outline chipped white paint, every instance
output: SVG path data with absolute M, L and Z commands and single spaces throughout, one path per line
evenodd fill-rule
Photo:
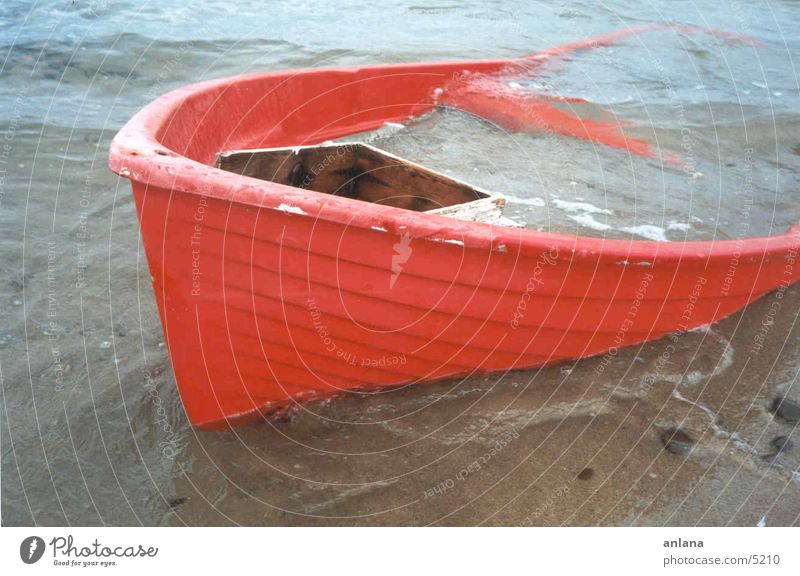
M 610 225 L 597 221 L 591 214 L 587 213 L 586 214 L 574 215 L 569 215 L 570 218 L 582 226 L 599 231 L 607 231 L 613 229 Z
M 287 213 L 297 214 L 302 215 L 306 215 L 306 213 L 300 208 L 296 206 L 288 205 L 290 204 L 281 203 L 277 208 L 277 210 Z
M 691 225 L 688 223 L 676 221 L 670 221 L 667 226 L 667 230 L 685 231 L 683 232 L 690 231 Z

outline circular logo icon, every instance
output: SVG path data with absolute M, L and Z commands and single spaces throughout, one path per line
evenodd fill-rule
M 20 556 L 23 562 L 27 564 L 32 564 L 41 559 L 45 551 L 45 542 L 41 537 L 35 536 L 29 536 L 23 540 L 20 546 Z

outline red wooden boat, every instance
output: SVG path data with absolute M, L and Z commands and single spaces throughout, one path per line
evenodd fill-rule
M 733 241 L 665 243 L 576 237 L 458 219 L 430 207 L 486 199 L 484 192 L 365 148 L 340 165 L 305 147 L 408 119 L 445 102 L 524 130 L 531 99 L 512 95 L 490 102 L 478 86 L 517 66 L 534 67 L 556 55 L 618 40 L 618 34 L 510 61 L 454 62 L 284 71 L 210 81 L 179 89 L 154 101 L 134 117 L 113 140 L 110 168 L 131 180 L 158 307 L 182 399 L 192 424 L 215 427 L 285 409 L 304 399 L 347 390 L 427 381 L 479 372 L 536 367 L 599 354 L 718 321 L 756 299 L 799 279 L 800 226 L 778 236 Z M 576 124 L 551 111 L 545 99 L 537 99 L 537 122 L 558 126 L 557 132 L 653 155 L 647 144 L 630 140 L 606 125 Z M 443 186 L 465 197 L 449 202 L 429 192 Z M 332 174 L 328 189 L 316 190 L 311 183 Z M 393 202 L 398 185 L 413 191 Z M 264 159 L 272 175 L 252 168 Z M 382 169 L 394 166 L 395 172 L 385 178 Z

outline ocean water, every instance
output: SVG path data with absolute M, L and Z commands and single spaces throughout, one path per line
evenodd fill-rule
M 312 66 L 512 57 L 642 23 L 673 21 L 753 36 L 759 45 L 667 30 L 630 38 L 615 46 L 575 56 L 533 78 L 515 79 L 520 89 L 587 100 L 574 110 L 587 118 L 619 118 L 628 132 L 680 157 L 675 166 L 580 140 L 543 134 L 513 134 L 457 110 L 439 109 L 411 121 L 357 138 L 507 196 L 509 215 L 532 228 L 606 237 L 666 240 L 735 238 L 778 233 L 800 220 L 800 5 L 795 1 L 669 3 L 669 9 L 647 2 L 397 2 L 387 7 L 360 1 L 337 3 L 285 2 L 71 1 L 43 2 L 7 0 L 0 5 L 0 379 L 2 383 L 2 521 L 3 525 L 326 524 L 707 524 L 797 524 L 800 516 L 799 448 L 774 455 L 773 440 L 781 435 L 800 440 L 793 424 L 774 418 L 766 408 L 777 395 L 800 399 L 796 383 L 800 360 L 798 288 L 786 290 L 777 316 L 770 296 L 713 328 L 684 336 L 665 362 L 663 342 L 621 352 L 599 378 L 596 358 L 561 367 L 441 383 L 372 398 L 355 396 L 318 405 L 286 422 L 211 433 L 190 428 L 177 394 L 150 284 L 128 182 L 106 167 L 110 138 L 139 108 L 160 94 L 195 81 L 241 73 Z M 689 431 L 697 445 L 685 458 L 663 450 L 662 431 L 676 426 Z M 754 351 L 753 338 L 767 326 L 767 344 Z M 650 374 L 653 386 L 639 385 Z

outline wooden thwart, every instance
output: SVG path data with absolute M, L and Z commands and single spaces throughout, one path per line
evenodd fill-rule
M 216 167 L 227 171 L 308 190 L 421 212 L 427 212 L 457 219 L 511 226 L 520 225 L 501 215 L 506 202 L 504 198 L 363 143 L 342 143 L 300 147 L 226 151 L 217 154 Z

